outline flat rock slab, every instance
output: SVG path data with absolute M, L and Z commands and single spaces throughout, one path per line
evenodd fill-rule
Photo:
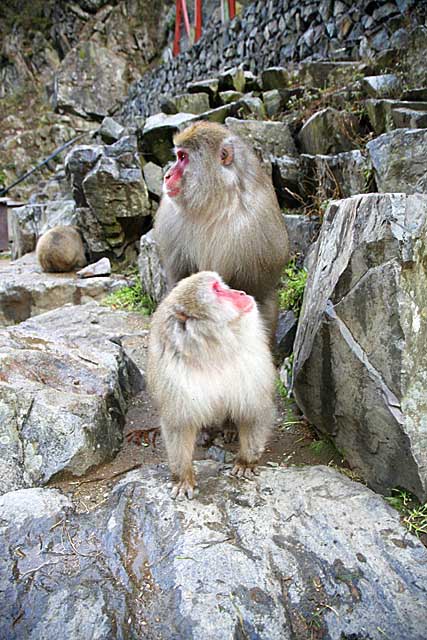
M 47 623 L 50 636 L 77 640 L 122 638 L 234 640 L 241 637 L 262 640 L 291 640 L 315 637 L 336 640 L 351 638 L 426 640 L 425 610 L 427 603 L 427 550 L 399 523 L 399 514 L 370 490 L 327 467 L 263 469 L 255 482 L 242 482 L 228 476 L 222 465 L 209 461 L 196 464 L 201 493 L 191 502 L 175 502 L 170 499 L 165 485 L 169 475 L 165 468 L 153 467 L 128 474 L 115 488 L 107 503 L 96 511 L 78 515 L 69 499 L 55 490 L 33 489 L 12 492 L 0 498 L 0 591 L 4 594 L 0 617 L 1 636 L 10 640 L 45 640 Z
M 59 472 L 81 475 L 93 466 L 112 458 L 121 445 L 124 419 L 129 399 L 143 387 L 142 373 L 122 346 L 129 336 L 138 337 L 140 349 L 146 334 L 146 320 L 138 314 L 114 312 L 93 303 L 83 306 L 67 306 L 0 331 L 0 494 L 16 489 L 42 485 Z
M 115 275 L 104 277 L 96 277 L 89 279 L 79 279 L 74 273 L 60 274 L 49 274 L 42 271 L 34 254 L 27 254 L 21 258 L 11 263 L 0 261 L 0 327 L 19 323 L 31 317 L 62 306 L 67 303 L 76 304 L 84 304 L 92 300 L 99 301 L 114 291 L 130 283 L 123 276 Z

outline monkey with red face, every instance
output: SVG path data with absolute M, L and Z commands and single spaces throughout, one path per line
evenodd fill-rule
M 252 149 L 222 125 L 206 122 L 197 122 L 174 137 L 177 160 L 164 177 L 163 195 L 155 222 L 155 233 L 170 288 L 180 280 L 198 271 L 209 270 L 218 272 L 229 286 L 244 290 L 255 298 L 272 339 L 277 319 L 277 302 L 275 288 L 279 280 L 283 266 L 289 258 L 289 246 L 286 228 L 270 178 L 266 174 Z
M 149 390 L 161 413 L 161 429 L 167 452 L 173 479 L 172 497 L 192 498 L 195 485 L 192 458 L 197 435 L 202 428 L 230 419 L 237 425 L 240 447 L 232 472 L 236 476 L 251 477 L 256 471 L 256 466 L 272 428 L 274 415 L 274 392 L 275 370 L 268 344 L 268 339 L 254 299 L 243 292 L 230 289 L 217 273 L 204 271 L 183 279 L 162 302 L 153 316 L 149 342 L 147 376 Z

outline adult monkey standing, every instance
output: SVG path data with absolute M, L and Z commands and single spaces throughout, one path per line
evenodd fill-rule
M 176 135 L 174 139 L 177 160 L 164 177 L 163 196 L 155 221 L 155 232 L 170 288 L 180 280 L 196 272 L 205 270 L 218 272 L 230 287 L 244 290 L 257 300 L 263 319 L 273 341 L 277 318 L 277 302 L 275 288 L 279 280 L 283 266 L 289 258 L 289 244 L 286 228 L 270 178 L 266 174 L 253 150 L 224 126 L 207 122 L 197 122 Z

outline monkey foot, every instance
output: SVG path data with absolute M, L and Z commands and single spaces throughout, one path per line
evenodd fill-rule
M 253 479 L 258 475 L 259 475 L 259 471 L 256 466 L 247 464 L 242 462 L 236 462 L 234 466 L 231 471 L 232 475 L 238 478 Z
M 172 499 L 176 499 L 181 500 L 187 498 L 191 500 L 194 496 L 196 492 L 195 485 L 187 480 L 184 480 L 179 482 L 169 485 L 171 488 L 170 495 Z

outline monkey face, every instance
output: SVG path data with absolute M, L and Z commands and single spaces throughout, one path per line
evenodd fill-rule
M 248 295 L 244 291 L 234 290 L 227 286 L 216 272 L 202 272 L 191 277 L 199 280 L 199 298 L 214 320 L 220 324 L 227 324 L 251 312 L 256 306 L 253 297 Z
M 240 314 L 247 313 L 254 308 L 254 299 L 243 291 L 232 289 L 225 285 L 220 279 L 214 281 L 212 288 L 215 295 L 220 304 L 231 304 L 234 309 Z
M 163 187 L 164 191 L 169 197 L 174 198 L 180 194 L 181 190 L 181 182 L 186 168 L 189 162 L 189 156 L 188 152 L 181 149 L 176 150 L 177 160 L 167 172 L 164 177 Z
M 238 182 L 235 167 L 235 148 L 239 141 L 223 126 L 212 123 L 197 122 L 174 137 L 176 161 L 165 175 L 163 189 L 164 194 L 175 201 L 177 205 L 189 213 L 206 209 L 217 202 L 218 194 L 224 199 L 225 193 L 230 191 L 234 193 Z

